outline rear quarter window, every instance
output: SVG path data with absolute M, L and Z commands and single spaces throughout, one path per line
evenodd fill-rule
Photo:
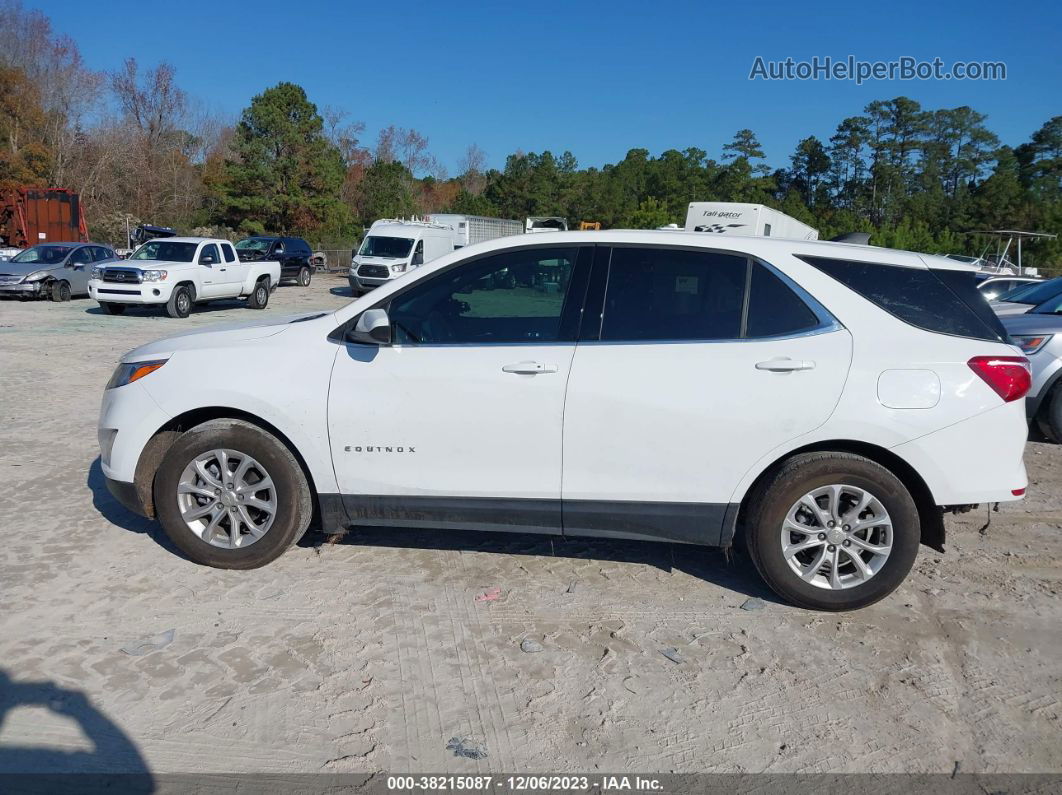
M 934 270 L 819 257 L 799 256 L 802 260 L 824 272 L 895 317 L 913 326 L 936 333 L 993 341 L 1005 341 L 1007 337 L 1005 330 L 977 289 L 974 274 L 964 271 Z

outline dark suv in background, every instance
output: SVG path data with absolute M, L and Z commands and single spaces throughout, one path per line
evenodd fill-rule
M 314 267 L 311 261 L 312 256 L 310 247 L 303 238 L 292 237 L 255 236 L 242 239 L 235 244 L 236 252 L 241 261 L 269 260 L 278 260 L 281 266 L 281 280 L 293 279 L 301 286 L 309 286 Z

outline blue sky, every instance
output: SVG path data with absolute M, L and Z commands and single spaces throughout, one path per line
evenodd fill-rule
M 315 103 L 343 108 L 365 123 L 367 140 L 388 124 L 414 128 L 430 138 L 430 148 L 452 173 L 467 145 L 474 142 L 487 152 L 490 166 L 501 166 L 512 151 L 571 150 L 583 166 L 617 162 L 630 148 L 643 147 L 655 155 L 668 148 L 700 147 L 716 158 L 735 130 L 748 126 L 757 133 L 773 166 L 786 165 L 797 140 L 811 133 L 827 140 L 843 117 L 857 114 L 871 100 L 907 95 L 932 108 L 968 105 L 989 115 L 988 125 L 1006 144 L 1019 145 L 1047 119 L 1062 112 L 1061 3 L 1040 0 L 1022 3 L 964 2 L 696 3 L 597 2 L 581 3 L 383 3 L 259 0 L 253 3 L 189 0 L 163 7 L 156 16 L 142 0 L 23 0 L 49 15 L 56 29 L 76 38 L 90 67 L 110 70 L 132 55 L 144 66 L 164 60 L 175 65 L 180 85 L 213 112 L 233 121 L 252 96 L 284 79 L 301 84 Z M 764 82 L 747 79 L 754 58 L 803 60 L 815 55 L 844 58 L 850 54 L 865 60 L 901 58 L 1005 61 L 1007 81 Z

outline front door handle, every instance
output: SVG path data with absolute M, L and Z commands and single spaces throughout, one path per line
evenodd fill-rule
M 760 362 L 755 365 L 756 369 L 761 370 L 775 372 L 789 372 L 814 369 L 815 365 L 815 361 L 801 360 L 795 360 L 787 358 L 776 358 L 769 360 Z
M 503 372 L 519 374 L 530 374 L 555 373 L 558 369 L 556 365 L 530 361 L 526 361 L 507 365 L 502 367 Z

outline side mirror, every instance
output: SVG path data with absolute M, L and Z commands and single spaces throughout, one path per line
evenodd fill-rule
M 204 255 L 200 257 L 199 264 L 206 265 L 211 265 L 215 263 L 214 257 L 210 255 Z
M 375 345 L 391 345 L 391 324 L 386 310 L 377 308 L 364 311 L 359 318 L 353 330 L 348 333 L 348 339 L 355 343 Z

